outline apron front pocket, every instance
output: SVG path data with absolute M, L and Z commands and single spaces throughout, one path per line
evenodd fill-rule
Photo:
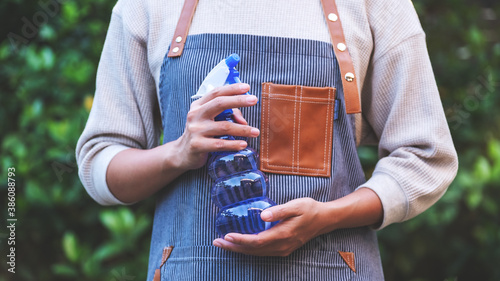
M 271 173 L 310 176 L 330 177 L 331 173 L 332 145 L 333 126 L 336 88 L 327 87 L 311 87 L 296 85 L 284 85 L 269 83 L 262 83 L 262 96 L 260 158 L 260 170 Z

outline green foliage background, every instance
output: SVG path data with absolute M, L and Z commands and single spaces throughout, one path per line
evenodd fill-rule
M 1 196 L 0 261 L 0 280 L 144 280 L 147 267 L 153 207 L 153 200 L 126 207 L 102 207 L 93 202 L 83 188 L 78 178 L 74 151 L 77 139 L 83 129 L 91 106 L 97 65 L 114 1 L 94 0 L 41 1 L 55 3 L 47 13 L 37 1 L 9 0 L 0 2 L 1 34 L 0 53 L 0 191 Z M 500 71 L 500 3 L 494 1 L 452 0 L 414 0 L 415 5 L 427 34 L 429 49 L 444 106 L 460 159 L 459 175 L 445 195 L 435 206 L 411 221 L 389 227 L 379 232 L 386 280 L 500 280 L 500 114 L 499 107 Z M 8 253 L 6 221 L 7 217 L 7 170 L 10 166 L 16 168 L 16 274 L 8 273 L 5 260 Z M 359 152 L 369 176 L 377 159 L 376 148 L 363 146 Z M 14 46 L 7 37 L 19 36 Z M 33 28 L 22 28 L 26 21 L 33 23 Z

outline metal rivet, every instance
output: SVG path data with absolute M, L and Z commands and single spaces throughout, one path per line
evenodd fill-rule
M 342 52 L 346 50 L 346 45 L 343 43 L 338 43 L 337 46 L 338 50 L 342 51 Z
M 355 77 L 353 73 L 350 72 L 346 73 L 345 78 L 345 79 L 347 82 L 351 82 L 353 81 Z
M 181 36 L 177 36 L 179 37 L 176 37 L 175 42 L 180 43 L 182 41 L 182 37 Z
M 177 53 L 179 51 L 179 47 L 174 47 L 176 48 L 173 48 L 172 52 L 175 53 Z
M 337 21 L 338 20 L 338 16 L 336 14 L 332 13 L 331 12 L 328 16 L 328 19 L 333 22 Z

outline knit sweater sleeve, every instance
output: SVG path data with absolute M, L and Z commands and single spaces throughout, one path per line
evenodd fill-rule
M 133 27 L 129 27 L 122 21 L 121 10 L 123 3 L 119 1 L 113 11 L 107 35 L 98 68 L 94 101 L 86 126 L 77 144 L 76 153 L 80 178 L 89 195 L 100 204 L 104 205 L 123 204 L 110 191 L 106 182 L 106 172 L 109 163 L 114 156 L 121 151 L 128 148 L 148 149 L 158 145 L 159 135 L 158 127 L 159 117 L 159 111 L 154 80 L 148 65 L 146 45 L 147 39 L 147 17 L 141 13 L 141 9 L 135 9 L 137 16 Z
M 425 35 L 421 29 L 416 13 L 410 3 L 400 4 L 398 0 L 399 9 L 392 14 L 387 21 L 380 21 L 373 25 L 372 31 L 375 39 L 375 48 L 362 91 L 363 115 L 379 141 L 379 160 L 371 178 L 359 187 L 367 187 L 375 191 L 380 198 L 384 209 L 384 217 L 379 229 L 392 223 L 405 221 L 418 215 L 434 204 L 444 193 L 456 174 L 458 163 L 457 157 L 445 117 L 426 46 Z

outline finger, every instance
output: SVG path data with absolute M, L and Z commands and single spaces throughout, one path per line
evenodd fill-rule
M 273 247 L 258 246 L 259 244 L 253 241 L 257 235 L 251 234 L 245 234 L 247 235 L 238 234 L 243 237 L 247 237 L 250 241 L 243 241 L 235 240 L 233 242 L 226 240 L 227 238 L 222 239 L 220 238 L 214 240 L 213 245 L 226 250 L 241 253 L 253 255 L 268 255 L 268 251 Z M 238 233 L 231 233 L 235 235 Z
M 214 138 L 201 138 L 194 141 L 191 145 L 194 152 L 199 153 L 205 153 L 219 151 L 238 151 L 244 149 L 248 146 L 247 142 L 240 140 L 226 140 Z
M 290 221 L 285 221 L 268 230 L 255 234 L 227 233 L 223 239 L 217 239 L 212 243 L 216 246 L 226 250 L 248 254 L 262 256 L 285 256 L 304 244 L 300 239 L 293 239 L 295 236 L 294 232 L 289 229 L 294 227 L 290 225 Z
M 236 123 L 242 124 L 244 125 L 248 125 L 248 123 L 244 118 L 241 112 L 238 108 L 233 108 L 233 117 Z
M 206 136 L 216 136 L 227 135 L 245 137 L 256 137 L 261 133 L 258 129 L 247 125 L 243 125 L 226 121 L 221 121 L 217 122 L 212 122 L 208 128 L 206 128 Z
M 236 84 L 227 85 L 220 87 L 216 88 L 213 90 L 209 92 L 204 96 L 194 102 L 195 103 L 199 105 L 202 105 L 219 96 L 223 96 L 240 95 L 247 93 L 249 91 L 250 87 L 248 84 L 244 83 L 234 83 Z
M 288 249 L 290 243 L 287 243 L 281 236 L 279 231 L 271 231 L 272 229 L 256 234 L 248 234 L 230 233 L 225 236 L 224 239 L 217 239 L 214 241 L 214 245 L 223 249 L 246 254 L 262 256 L 275 255 L 280 255 L 282 251 Z
M 257 102 L 257 97 L 253 95 L 240 95 L 236 96 L 220 96 L 213 99 L 204 104 L 200 109 L 204 117 L 207 118 L 212 119 L 223 111 L 227 109 L 242 107 L 247 107 L 255 105 Z
M 246 125 L 225 121 L 220 121 L 216 122 L 212 121 L 201 122 L 193 123 L 188 125 L 186 130 L 188 130 L 191 134 L 195 135 L 199 135 L 203 137 L 214 137 L 226 135 L 244 137 L 258 137 L 260 131 L 256 128 Z
M 260 248 L 266 245 L 268 241 L 264 239 L 262 234 L 261 233 L 257 234 L 245 234 L 233 233 L 229 233 L 224 236 L 224 240 L 233 244 L 239 245 L 242 246 L 256 248 Z
M 263 255 L 261 254 L 260 254 L 254 249 L 247 247 L 235 244 L 220 238 L 218 238 L 213 241 L 213 245 L 227 251 L 229 251 L 246 254 L 249 255 Z
M 274 227 L 270 229 L 261 232 L 257 234 L 247 234 L 233 233 L 229 233 L 224 236 L 224 240 L 230 243 L 246 247 L 257 248 L 266 248 L 272 246 L 270 245 L 276 246 L 277 243 L 288 237 L 287 235 L 284 235 L 284 232 L 288 232 L 288 226 L 283 227 L 283 226 L 279 224 Z
M 253 243 L 256 239 L 257 235 L 250 234 L 230 233 L 229 233 L 224 236 L 224 240 L 236 244 L 249 244 Z

